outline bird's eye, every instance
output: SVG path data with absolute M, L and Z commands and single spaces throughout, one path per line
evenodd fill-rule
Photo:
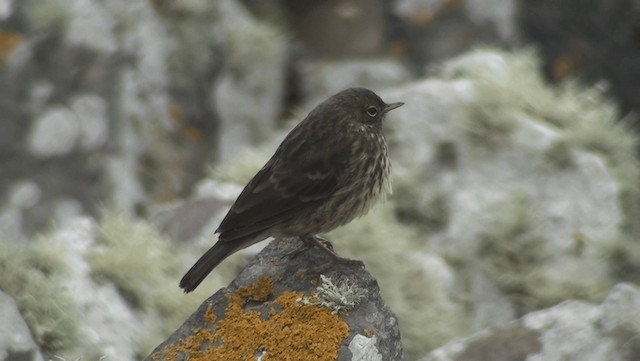
M 378 113 L 377 107 L 371 106 L 369 107 L 368 107 L 366 111 L 369 116 L 371 117 L 375 117 Z

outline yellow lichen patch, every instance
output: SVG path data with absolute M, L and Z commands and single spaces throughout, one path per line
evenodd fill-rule
M 370 338 L 375 334 L 375 331 L 371 328 L 364 328 L 363 331 L 364 335 Z
M 0 29 L 0 64 L 4 63 L 7 59 L 16 46 L 20 44 L 23 40 L 23 36 L 18 33 L 13 31 Z
M 242 303 L 243 306 L 245 302 L 250 300 L 255 301 L 262 302 L 266 301 L 272 292 L 273 286 L 273 282 L 271 278 L 267 277 L 261 277 L 257 282 L 252 285 L 245 286 L 241 287 L 235 292 L 230 294 L 230 296 L 235 303 Z
M 249 361 L 256 360 L 261 353 L 263 361 L 274 360 L 283 361 L 306 360 L 329 361 L 336 360 L 340 345 L 349 332 L 348 326 L 338 315 L 333 315 L 329 309 L 315 305 L 303 305 L 296 301 L 304 295 L 299 292 L 287 291 L 278 296 L 275 300 L 262 305 L 265 312 L 259 312 L 255 310 L 245 310 L 246 301 L 266 302 L 272 291 L 271 279 L 263 278 L 253 285 L 240 288 L 235 292 L 228 294 L 230 302 L 223 319 L 218 320 L 211 309 L 207 310 L 206 319 L 212 323 L 218 322 L 212 329 L 199 329 L 176 345 L 169 346 L 152 357 L 156 359 L 162 354 L 165 360 L 173 360 L 185 352 L 189 352 L 189 360 L 196 361 L 236 360 Z
M 189 353 L 189 360 L 208 360 L 206 352 L 201 350 L 201 345 L 209 340 L 215 340 L 215 332 L 208 329 L 198 329 L 196 332 L 182 340 L 179 344 L 170 345 L 152 355 L 151 359 L 155 361 L 158 360 L 177 360 L 181 354 Z M 211 307 L 208 307 L 205 313 L 205 318 L 214 324 L 216 320 L 216 316 Z

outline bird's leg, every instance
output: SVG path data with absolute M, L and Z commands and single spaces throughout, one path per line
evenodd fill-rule
M 297 237 L 302 241 L 302 245 L 301 245 L 293 251 L 287 254 L 283 257 L 294 258 L 303 252 L 312 247 L 317 246 L 324 251 L 329 253 L 333 258 L 338 257 L 333 250 L 332 244 L 327 240 L 321 237 L 316 235 L 317 236 L 303 236 Z
M 310 241 L 309 241 L 312 245 L 321 247 L 328 250 L 334 255 L 338 257 L 333 248 L 333 246 L 331 242 L 327 239 L 318 235 L 314 235 L 316 236 L 311 236 L 309 237 Z
M 301 253 L 312 247 L 313 245 L 306 242 L 300 237 L 303 243 L 293 251 L 286 254 L 281 258 L 287 258 L 292 259 L 296 257 Z
M 291 252 L 286 254 L 283 258 L 287 257 L 291 259 L 295 258 L 301 253 L 312 247 L 316 246 L 315 240 L 313 240 L 311 236 L 301 236 L 297 237 L 302 241 L 301 245 Z M 322 241 L 329 245 L 325 247 L 330 249 L 334 256 L 336 256 L 333 250 L 333 246 L 326 240 L 322 238 Z
M 300 236 L 300 238 L 304 243 L 305 249 L 311 246 L 315 246 L 327 254 L 332 258 L 332 261 L 345 264 L 352 264 L 357 265 L 364 268 L 364 265 L 362 261 L 345 258 L 338 256 L 333 249 L 332 244 L 328 240 L 317 235 L 313 236 L 306 235 L 304 236 Z

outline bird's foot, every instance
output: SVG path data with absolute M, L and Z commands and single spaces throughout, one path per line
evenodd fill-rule
M 312 247 L 312 245 L 305 243 L 304 243 L 298 247 L 294 250 L 282 256 L 281 259 L 287 258 L 292 259 L 296 257 L 301 253 Z
M 337 263 L 349 265 L 355 265 L 361 268 L 365 268 L 363 261 L 351 259 L 338 256 L 333 249 L 333 246 L 329 240 L 319 236 L 315 235 L 316 236 L 301 236 L 300 238 L 304 244 L 293 252 L 297 254 L 313 246 L 317 247 L 319 249 L 332 258 L 329 264 Z

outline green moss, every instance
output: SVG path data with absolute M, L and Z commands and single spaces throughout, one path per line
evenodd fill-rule
M 570 145 L 567 141 L 563 140 L 559 140 L 552 143 L 548 148 L 544 150 L 543 156 L 546 165 L 550 166 L 553 170 L 560 170 L 574 167 L 576 165 L 573 156 Z
M 533 271 L 543 263 L 545 255 L 543 249 L 545 241 L 536 235 L 536 217 L 532 210 L 532 204 L 526 194 L 514 192 L 509 196 L 508 200 L 486 213 L 492 215 L 485 232 L 478 234 L 480 264 L 485 273 L 500 285 L 508 294 L 521 294 L 519 298 L 524 299 L 522 293 L 526 293 L 527 282 Z
M 123 297 L 135 308 L 147 308 L 152 307 L 156 304 L 154 290 L 157 285 L 163 282 L 169 273 L 176 274 L 180 271 L 177 259 L 170 257 L 170 243 L 164 239 L 150 226 L 142 222 L 134 222 L 107 212 L 100 228 L 100 235 L 95 248 L 88 253 L 87 258 L 91 266 L 91 275 L 99 283 L 113 282 Z
M 452 294 L 443 280 L 440 268 L 428 269 L 418 262 L 407 262 L 406 254 L 403 260 L 397 260 L 393 265 L 393 271 L 401 273 L 394 279 L 395 285 L 387 284 L 381 285 L 384 297 L 398 317 L 405 351 L 405 357 L 410 360 L 419 358 L 429 351 L 441 345 L 457 336 L 465 335 L 469 329 L 470 321 L 469 316 L 461 306 L 459 300 Z
M 395 183 L 393 199 L 396 206 L 395 211 L 398 220 L 404 224 L 412 226 L 424 232 L 436 232 L 443 229 L 448 225 L 450 214 L 447 195 L 443 192 L 436 189 L 434 184 L 429 191 L 415 186 L 416 182 L 412 182 L 408 179 L 404 179 Z
M 486 228 L 491 231 L 480 235 L 481 242 L 484 247 L 480 247 L 480 252 L 493 253 L 490 251 L 499 249 L 507 255 L 514 254 L 505 258 L 505 265 L 514 259 L 521 253 L 526 253 L 532 242 L 527 237 L 535 228 L 535 224 L 534 217 L 532 213 L 532 203 L 527 195 L 519 192 L 513 192 L 509 196 L 506 202 L 502 203 L 491 210 L 491 220 Z M 513 242 L 522 238 L 526 240 L 522 242 Z
M 546 247 L 548 241 L 540 237 L 537 231 L 539 218 L 531 200 L 524 194 L 514 193 L 500 207 L 486 212 L 491 218 L 486 231 L 478 236 L 480 265 L 481 269 L 508 294 L 520 315 L 534 310 L 552 306 L 563 300 L 574 298 L 597 302 L 605 295 L 612 282 L 606 264 L 596 262 L 584 252 L 590 242 L 582 232 L 574 234 L 573 249 L 559 259 L 557 255 L 549 254 Z M 586 268 L 591 270 L 588 278 L 582 274 Z
M 615 278 L 623 281 L 632 282 L 636 282 L 640 277 L 640 245 L 637 239 L 623 239 L 618 242 L 621 246 L 611 249 L 608 258 L 613 266 L 612 273 Z
M 43 350 L 49 354 L 58 354 L 67 352 L 75 346 L 79 337 L 77 320 L 78 316 L 74 302 L 65 289 L 61 287 L 61 280 L 68 275 L 64 258 L 65 250 L 52 245 L 45 236 L 44 237 L 31 246 L 16 246 L 0 241 L 0 288 L 14 299 L 20 311 L 32 332 L 34 339 Z
M 228 32 L 229 58 L 229 70 L 231 74 L 239 79 L 251 74 L 257 63 L 274 57 L 283 55 L 278 47 L 283 38 L 281 32 L 272 26 L 263 22 L 256 28 L 246 25 L 234 28 L 234 30 Z M 268 89 L 255 89 L 265 91 Z
M 514 131 L 517 125 L 516 120 L 510 112 L 510 109 L 503 106 L 503 100 L 496 99 L 496 92 L 491 92 L 485 93 L 483 89 L 479 89 L 479 97 L 478 101 L 468 105 L 470 117 L 466 118 L 462 118 L 465 120 L 464 129 L 465 133 L 472 143 L 481 146 L 492 148 L 502 144 L 508 143 L 510 134 Z
M 239 185 L 248 183 L 251 178 L 256 174 L 267 161 L 270 155 L 276 148 L 265 146 L 259 149 L 250 149 L 244 150 L 233 159 L 223 163 L 214 168 L 212 173 L 212 177 L 223 182 L 229 182 L 239 184 Z
M 619 177 L 625 178 L 628 180 L 622 184 L 619 191 L 619 201 L 625 216 L 625 221 L 623 225 L 623 229 L 630 242 L 638 242 L 637 234 L 640 234 L 640 187 L 634 186 L 631 181 L 635 178 L 633 174 L 634 170 L 628 169 L 625 167 L 621 167 L 616 170 L 620 173 Z
M 455 169 L 458 164 L 458 152 L 457 147 L 454 141 L 441 141 L 436 147 L 436 154 L 435 159 L 438 163 L 441 166 L 445 169 Z
M 611 114 L 602 113 L 592 117 L 588 116 L 570 126 L 567 130 L 567 141 L 578 147 L 603 155 L 619 186 L 619 201 L 625 217 L 624 227 L 628 234 L 640 234 L 640 189 L 638 185 L 640 181 L 640 168 L 635 153 L 638 143 L 635 132 L 625 129 L 621 124 L 615 125 Z M 594 111 L 586 114 L 593 114 Z
M 69 20 L 69 15 L 64 1 L 54 0 L 53 1 L 39 2 L 40 1 L 33 2 L 33 8 L 29 11 L 25 12 L 32 24 L 31 26 L 34 28 L 63 27 Z
M 509 142 L 509 137 L 518 125 L 516 115 L 521 113 L 523 108 L 529 108 L 532 101 L 547 104 L 553 104 L 543 80 L 535 69 L 537 61 L 533 52 L 527 51 L 512 53 L 491 50 L 493 61 L 482 60 L 474 62 L 473 58 L 488 51 L 484 49 L 479 49 L 460 59 L 448 62 L 443 69 L 440 75 L 445 79 L 464 79 L 473 82 L 475 98 L 473 102 L 466 103 L 468 117 L 464 118 L 461 125 L 463 133 L 476 145 L 492 148 Z
M 195 297 L 185 296 L 178 287 L 179 277 L 186 269 L 179 255 L 179 251 L 149 223 L 142 221 L 134 221 L 107 210 L 101 223 L 99 237 L 94 248 L 88 251 L 86 258 L 91 267 L 91 276 L 99 283 L 113 283 L 121 295 L 133 308 L 162 320 L 158 328 L 143 337 L 140 346 L 140 354 L 144 355 L 151 351 L 161 339 L 175 330 L 202 300 L 202 294 L 198 293 Z

